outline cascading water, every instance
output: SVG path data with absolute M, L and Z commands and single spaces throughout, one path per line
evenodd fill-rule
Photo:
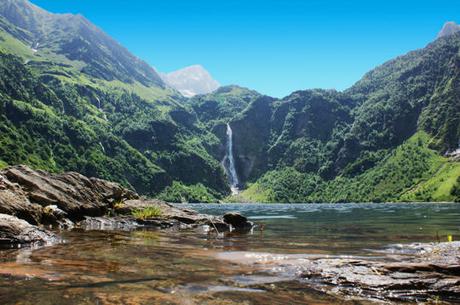
M 233 133 L 229 123 L 227 126 L 226 136 L 227 134 L 226 154 L 222 162 L 223 165 L 229 180 L 230 186 L 233 195 L 238 194 L 239 190 L 239 183 L 238 176 L 236 171 L 234 158 L 233 151 Z

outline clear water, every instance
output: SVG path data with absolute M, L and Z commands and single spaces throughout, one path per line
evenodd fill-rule
M 251 265 L 223 259 L 223 256 L 238 258 L 238 253 L 264 252 L 281 254 L 348 255 L 368 256 L 391 244 L 442 241 L 452 234 L 455 240 L 460 239 L 460 204 L 370 204 L 312 205 L 191 205 L 202 212 L 219 215 L 229 211 L 240 211 L 262 226 L 251 234 L 244 235 L 230 234 L 223 236 L 191 232 L 166 232 L 142 230 L 131 232 L 119 232 L 83 231 L 61 232 L 67 243 L 36 249 L 9 250 L 0 252 L 0 304 L 372 304 L 365 300 L 348 300 L 320 293 L 291 278 L 285 278 L 259 271 Z

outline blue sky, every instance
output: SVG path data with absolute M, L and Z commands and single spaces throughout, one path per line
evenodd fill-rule
M 136 55 L 145 60 L 160 71 L 167 72 L 194 64 L 201 64 L 222 84 L 236 84 L 255 89 L 262 93 L 278 97 L 284 96 L 295 90 L 313 88 L 326 88 L 345 89 L 361 78 L 364 73 L 376 66 L 394 57 L 424 46 L 434 39 L 445 21 L 459 21 L 457 16 L 460 11 L 460 2 L 455 0 L 444 1 L 382 0 L 302 0 L 137 0 L 31 0 L 36 4 L 52 12 L 69 12 L 82 14 L 125 46 Z

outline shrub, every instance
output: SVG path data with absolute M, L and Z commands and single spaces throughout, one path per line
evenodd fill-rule
M 150 218 L 156 218 L 161 216 L 162 214 L 162 209 L 156 206 L 151 206 L 153 207 L 149 207 L 142 209 L 138 209 L 133 211 L 132 214 L 135 218 L 144 220 Z

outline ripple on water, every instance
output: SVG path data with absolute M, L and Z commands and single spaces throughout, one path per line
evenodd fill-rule
M 296 219 L 298 218 L 292 215 L 261 215 L 259 216 L 249 216 L 248 219 L 253 220 L 271 219 Z

